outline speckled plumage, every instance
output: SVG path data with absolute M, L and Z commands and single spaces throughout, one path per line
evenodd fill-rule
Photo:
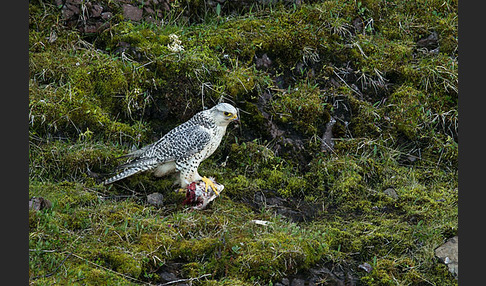
M 231 105 L 226 103 L 220 103 L 212 108 L 198 113 L 189 120 L 173 129 L 156 142 L 126 155 L 132 159 L 119 167 L 122 172 L 104 181 L 103 184 L 109 184 L 140 172 L 153 170 L 155 176 L 163 176 L 175 172 L 179 172 L 179 178 L 178 182 L 183 188 L 192 182 L 197 181 L 202 179 L 198 172 L 198 168 L 201 162 L 213 154 L 219 145 L 229 123 L 237 119 L 237 109 Z

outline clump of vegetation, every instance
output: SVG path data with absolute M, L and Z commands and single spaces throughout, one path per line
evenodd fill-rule
M 289 87 L 287 91 L 282 94 L 279 99 L 275 100 L 275 113 L 280 116 L 279 120 L 283 123 L 287 123 L 290 122 L 296 124 L 295 128 L 305 134 L 315 134 L 322 130 L 325 123 L 329 122 L 329 114 L 326 108 L 326 104 L 322 98 L 324 98 L 317 86 L 299 85 L 293 88 Z
M 427 284 L 457 285 L 457 280 L 434 255 L 434 249 L 457 233 L 458 171 L 458 91 L 457 0 L 448 1 L 246 1 L 127 1 L 103 1 L 56 6 L 42 1 L 29 1 L 29 196 L 48 199 L 51 207 L 29 211 L 29 277 L 32 285 L 85 283 L 123 285 L 164 284 L 168 277 L 197 285 L 270 285 L 310 273 L 321 273 L 320 280 L 340 279 L 333 269 L 341 269 L 349 279 L 363 285 Z M 171 178 L 155 178 L 149 174 L 139 174 L 108 187 L 98 184 L 122 162 L 117 157 L 150 143 L 197 112 L 222 100 L 240 107 L 240 124 L 230 127 L 218 150 L 200 166 L 200 173 L 213 177 L 226 187 L 205 211 L 193 211 L 182 205 L 184 194 L 174 192 Z M 146 195 L 156 192 L 163 194 L 163 206 L 148 204 Z M 127 4 L 143 14 L 141 20 L 131 20 L 124 13 Z M 363 271 L 364 262 L 372 267 Z

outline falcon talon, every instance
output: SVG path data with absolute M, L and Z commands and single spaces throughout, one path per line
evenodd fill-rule
M 209 203 L 217 197 L 218 197 L 220 192 L 224 189 L 224 185 L 216 183 L 214 179 L 205 177 L 201 180 L 193 182 L 187 186 L 186 191 L 186 197 L 182 204 L 185 205 L 191 205 L 192 209 L 201 210 L 206 208 Z M 209 188 L 209 185 L 213 185 L 214 187 Z
M 211 188 L 216 195 L 219 196 L 219 193 L 215 185 L 215 182 L 213 178 L 211 178 L 203 177 L 202 180 L 205 184 L 205 192 L 207 193 L 209 187 L 211 187 Z

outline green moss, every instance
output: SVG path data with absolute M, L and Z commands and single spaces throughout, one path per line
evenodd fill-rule
M 383 118 L 382 111 L 375 108 L 369 103 L 356 98 L 353 94 L 346 95 L 346 99 L 349 103 L 349 107 L 351 108 L 351 112 L 354 114 L 349 124 L 349 128 L 351 132 L 354 137 L 366 136 L 379 137 L 382 133 L 382 127 L 386 126 L 387 122 L 381 119 Z
M 219 239 L 208 237 L 203 237 L 196 240 L 184 240 L 180 242 L 178 251 L 176 257 L 184 259 L 186 261 L 192 261 L 197 260 L 205 256 L 211 256 L 217 245 Z
M 107 146 L 96 143 L 89 143 L 81 142 L 72 144 L 68 142 L 56 141 L 50 144 L 41 144 L 29 150 L 30 158 L 29 162 L 30 174 L 32 179 L 59 181 L 71 180 L 83 181 L 90 187 L 93 183 L 93 176 L 99 176 L 99 173 L 105 173 L 112 172 L 112 168 L 116 165 L 114 158 L 123 154 L 120 149 L 114 146 Z
M 305 269 L 323 256 L 328 247 L 320 241 L 322 237 L 318 235 L 316 237 L 294 225 L 291 225 L 287 228 L 278 228 L 274 231 L 255 240 L 241 243 L 240 256 L 234 261 L 239 266 L 240 272 L 245 278 L 256 277 L 265 281 L 276 281 L 287 273 L 292 273 L 301 269 Z
M 388 73 L 395 72 L 400 69 L 404 62 L 412 61 L 413 53 L 412 55 L 415 43 L 408 41 L 399 40 L 391 41 L 387 38 L 379 36 L 363 36 L 361 35 L 358 37 L 359 41 L 353 48 L 353 53 L 357 60 L 357 65 L 363 73 L 369 77 L 373 77 L 377 70 L 386 75 Z
M 114 139 L 122 137 L 125 140 L 132 140 L 139 141 L 143 138 L 146 127 L 143 123 L 135 124 L 131 126 L 125 123 L 115 121 L 110 113 L 109 107 L 102 104 L 105 100 L 101 100 L 92 94 L 72 87 L 68 84 L 58 87 L 54 87 L 48 86 L 42 87 L 35 83 L 30 82 L 29 89 L 30 98 L 29 107 L 29 117 L 32 132 L 38 136 L 45 137 L 50 137 L 61 134 L 75 140 L 83 133 L 88 130 L 96 133 L 97 137 L 105 137 Z M 112 100 L 111 96 L 107 100 Z
M 109 98 L 118 94 L 124 94 L 127 88 L 128 84 L 122 69 L 116 62 L 100 62 L 95 64 L 91 64 L 83 68 L 75 69 L 74 70 L 71 75 L 71 80 L 74 84 L 74 87 L 83 93 L 93 94 L 101 98 L 105 97 Z M 108 100 L 103 103 L 109 102 Z
M 236 168 L 248 166 L 250 173 L 261 172 L 265 168 L 269 168 L 273 166 L 277 165 L 282 161 L 280 157 L 275 156 L 274 152 L 266 146 L 260 144 L 256 141 L 251 142 L 242 142 L 241 144 L 233 143 L 231 146 L 231 155 L 228 162 L 230 166 Z
M 423 123 L 428 121 L 424 116 L 431 111 L 425 99 L 425 95 L 413 88 L 406 86 L 402 86 L 395 91 L 389 98 L 390 102 L 394 107 L 395 112 L 389 112 L 390 120 L 394 123 L 397 130 L 409 138 L 417 138 L 417 136 L 424 127 Z
M 127 253 L 116 251 L 114 251 L 114 248 L 106 248 L 99 252 L 95 254 L 95 260 L 98 264 L 107 268 L 112 269 L 119 273 L 127 275 L 134 278 L 138 278 L 141 273 L 141 261 L 140 256 L 138 259 L 131 255 Z
M 36 229 L 37 228 L 37 224 L 38 220 L 37 213 L 35 210 L 29 210 L 29 231 L 32 231 Z
M 319 89 L 317 86 L 311 86 L 304 84 L 293 88 L 289 88 L 288 92 L 283 92 L 272 104 L 276 114 L 280 115 L 279 120 L 283 123 L 288 123 L 289 121 L 295 124 L 295 128 L 307 135 L 317 133 L 319 127 L 321 127 L 331 119 L 326 111 L 326 104 L 323 99 Z
M 224 75 L 224 83 L 226 87 L 226 91 L 230 96 L 235 98 L 241 95 L 244 95 L 252 92 L 255 87 L 257 79 L 256 79 L 254 74 L 250 71 L 241 69 L 237 69 L 229 72 Z

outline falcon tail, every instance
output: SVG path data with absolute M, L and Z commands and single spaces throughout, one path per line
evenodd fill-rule
M 103 181 L 102 185 L 107 185 L 120 180 L 128 177 L 137 173 L 145 171 L 152 169 L 157 166 L 157 162 L 156 159 L 144 159 L 146 160 L 142 160 L 129 163 L 121 166 L 121 167 L 125 169 L 125 170 L 114 176 Z

